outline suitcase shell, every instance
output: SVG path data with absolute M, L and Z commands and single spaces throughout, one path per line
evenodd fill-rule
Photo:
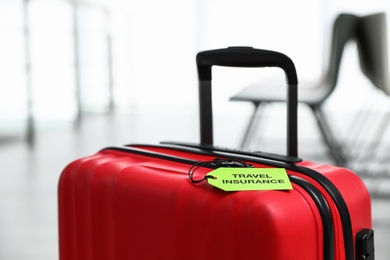
M 352 260 L 364 253 L 356 245 L 367 248 L 368 240 L 354 240 L 361 232 L 372 228 L 370 196 L 362 180 L 354 173 L 347 169 L 325 164 L 321 165 L 305 160 L 295 160 L 296 144 L 289 145 L 288 157 L 281 157 L 222 150 L 212 146 L 212 134 L 207 130 L 201 133 L 202 144 L 199 148 L 173 144 L 151 145 L 136 145 L 106 148 L 93 155 L 73 161 L 63 171 L 59 180 L 58 195 L 60 260 L 141 259 L 269 259 L 277 260 L 294 259 L 345 259 Z M 286 191 L 255 191 L 225 192 L 204 182 L 193 184 L 188 175 L 191 166 L 198 162 L 211 161 L 216 158 L 241 159 L 260 168 L 276 167 L 285 168 L 291 179 L 297 178 L 311 184 L 321 195 L 327 206 L 320 210 L 318 202 L 304 187 L 293 182 L 293 189 Z M 213 170 L 207 167 L 200 167 L 194 175 L 198 178 Z M 294 126 L 293 122 L 289 126 L 290 140 L 294 140 Z M 329 220 L 325 220 L 323 211 L 329 211 Z M 205 120 L 202 129 L 211 124 Z M 239 62 L 228 66 L 243 65 Z M 265 64 L 254 64 L 261 67 Z
M 210 259 L 323 259 L 322 223 L 317 207 L 308 194 L 300 187 L 293 184 L 293 191 L 258 191 L 226 192 L 205 183 L 195 185 L 190 182 L 187 175 L 190 165 L 114 149 L 106 149 L 94 155 L 73 162 L 62 172 L 59 188 L 60 259 Z M 353 235 L 364 228 L 371 228 L 370 201 L 367 190 L 358 176 L 347 169 L 324 165 L 318 165 L 308 161 L 302 161 L 299 165 L 314 168 L 332 181 L 342 194 L 350 212 Z M 343 233 L 339 217 L 336 212 L 335 217 L 335 259 L 345 259 Z M 181 152 L 180 156 L 205 162 L 215 157 Z M 179 155 L 177 151 L 159 148 L 160 153 Z M 270 166 L 256 164 L 257 168 Z M 294 176 L 298 173 L 287 171 Z

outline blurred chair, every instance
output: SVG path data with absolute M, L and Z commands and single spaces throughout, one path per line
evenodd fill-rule
M 338 142 L 331 131 L 331 127 L 324 114 L 322 106 L 326 99 L 331 95 L 337 84 L 339 69 L 343 51 L 345 44 L 356 37 L 356 29 L 359 20 L 358 17 L 352 14 L 339 14 L 335 20 L 333 27 L 331 40 L 329 61 L 327 67 L 317 85 L 313 86 L 304 86 L 299 83 L 298 101 L 309 106 L 314 114 L 322 134 L 331 154 L 337 165 L 343 165 L 346 160 L 342 147 Z M 286 93 L 285 86 L 278 86 L 270 87 L 266 85 L 259 84 L 255 84 L 244 89 L 230 99 L 232 101 L 246 101 L 254 104 L 255 109 L 244 136 L 241 146 L 246 147 L 251 139 L 253 131 L 257 125 L 258 114 L 264 109 L 264 105 L 271 102 L 286 102 Z
M 390 96 L 390 80 L 388 60 L 387 22 L 385 13 L 378 13 L 361 17 L 359 20 L 356 32 L 356 39 L 361 71 L 382 94 Z M 368 150 L 368 153 L 374 150 L 381 140 L 390 120 L 390 112 L 388 112 L 382 119 L 377 128 L 373 136 L 372 140 L 368 140 L 368 144 L 364 150 Z M 368 111 L 360 111 L 361 115 L 366 115 L 366 121 L 373 114 Z M 374 103 L 369 106 L 374 108 Z M 364 122 L 364 117 L 362 121 Z

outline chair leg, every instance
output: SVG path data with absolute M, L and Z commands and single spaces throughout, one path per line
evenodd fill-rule
M 330 125 L 325 116 L 323 112 L 319 106 L 311 106 L 311 108 L 314 114 L 320 130 L 323 137 L 329 149 L 331 155 L 334 160 L 336 165 L 341 166 L 345 166 L 348 160 L 347 161 L 347 156 L 345 155 L 344 148 L 341 144 L 336 138 L 332 132 Z
M 365 128 L 362 126 L 366 126 L 366 133 L 360 131 L 360 137 L 363 138 L 363 142 L 358 143 L 359 139 L 353 143 L 357 148 L 357 153 L 354 159 L 358 158 L 361 160 L 367 161 L 371 159 L 375 156 L 378 145 L 379 146 L 388 127 L 390 119 L 390 107 L 386 104 L 388 104 L 388 98 L 385 98 L 378 90 L 374 89 L 371 93 L 372 93 L 370 100 L 366 100 L 367 104 L 365 110 L 359 110 L 356 114 L 365 116 L 361 126 L 356 128 L 361 129 Z M 384 113 L 381 118 L 376 121 L 378 124 L 373 124 L 372 119 L 372 114 L 375 113 L 376 109 L 379 109 L 383 111 L 383 107 L 388 107 Z M 372 130 L 367 135 L 367 125 L 368 126 L 368 130 Z M 371 136 L 371 140 L 367 138 Z M 375 129 L 374 125 L 376 125 Z
M 35 124 L 34 119 L 32 114 L 33 113 L 29 111 L 28 117 L 27 120 L 26 138 L 26 140 L 30 148 L 34 147 L 35 143 Z
M 248 148 L 249 145 L 251 140 L 253 137 L 257 126 L 258 126 L 260 119 L 261 116 L 259 115 L 265 106 L 266 104 L 262 102 L 258 102 L 260 103 L 253 103 L 254 105 L 254 111 L 251 117 L 243 137 L 240 147 L 243 148 Z
M 365 152 L 366 153 L 361 155 L 361 159 L 367 160 L 367 161 L 375 155 L 375 152 L 378 146 L 380 145 L 384 135 L 389 126 L 390 118 L 390 111 L 387 111 L 380 120 L 379 124 L 378 125 L 375 130 L 376 130 L 373 135 L 372 133 L 373 138 L 367 142 L 366 146 L 361 149 L 365 151 Z
M 348 134 L 348 146 L 350 150 L 349 156 L 355 160 L 363 156 L 366 150 L 364 149 L 367 132 L 367 123 L 371 118 L 371 112 L 374 111 L 374 108 L 379 106 L 380 108 L 383 104 L 378 101 L 377 91 L 373 90 L 366 94 L 365 103 L 361 105 L 359 110 L 355 114 L 351 121 L 352 123 L 346 131 Z M 363 137 L 363 142 L 361 141 Z M 371 152 L 368 153 L 372 154 Z M 377 133 L 380 134 L 380 132 Z

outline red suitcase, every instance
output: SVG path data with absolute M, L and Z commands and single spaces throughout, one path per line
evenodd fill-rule
M 293 62 L 286 56 L 280 53 L 244 47 L 234 47 L 225 49 L 201 52 L 197 56 L 200 92 L 201 144 L 181 144 L 168 142 L 157 145 L 133 145 L 106 148 L 93 155 L 74 161 L 65 168 L 59 180 L 59 238 L 60 260 L 139 259 L 268 259 L 277 260 L 304 259 L 311 260 L 315 259 L 336 260 L 374 259 L 374 240 L 371 219 L 371 207 L 369 194 L 364 184 L 356 174 L 347 169 L 328 165 L 319 165 L 297 157 L 297 78 Z M 288 156 L 228 149 L 213 146 L 211 107 L 211 69 L 213 65 L 241 67 L 259 67 L 272 66 L 282 68 L 286 74 L 288 85 Z M 292 186 L 291 190 L 274 190 L 270 184 L 263 190 L 225 191 L 211 185 L 215 181 L 223 182 L 228 168 L 241 177 L 236 182 L 251 182 L 256 185 L 260 179 L 243 179 L 255 177 L 254 171 L 266 171 L 258 175 L 264 178 L 271 176 L 272 169 L 286 171 Z M 215 169 L 224 171 L 217 178 Z

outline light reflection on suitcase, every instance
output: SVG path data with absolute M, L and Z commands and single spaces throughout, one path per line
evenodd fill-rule
M 292 259 L 349 259 L 374 259 L 373 237 L 370 198 L 367 190 L 360 178 L 348 169 L 327 165 L 321 165 L 297 158 L 297 79 L 294 65 L 288 57 L 279 53 L 245 47 L 236 47 L 198 53 L 197 59 L 200 87 L 201 144 L 165 142 L 158 145 L 132 145 L 120 147 L 108 147 L 95 154 L 72 162 L 64 169 L 59 182 L 59 224 L 60 260 L 139 259 Z M 211 106 L 211 69 L 213 65 L 241 67 L 259 67 L 274 66 L 282 68 L 286 73 L 288 85 L 288 156 L 234 150 L 213 146 Z M 285 168 L 294 189 L 290 190 L 245 191 L 227 192 L 210 185 L 207 180 L 193 183 L 218 167 L 236 167 L 238 171 L 247 165 L 257 168 Z M 191 176 L 191 169 L 194 165 L 198 166 Z

